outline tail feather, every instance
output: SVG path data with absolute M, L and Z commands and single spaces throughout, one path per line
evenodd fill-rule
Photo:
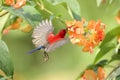
M 28 52 L 28 54 L 32 54 L 32 53 L 37 51 L 38 50 L 43 49 L 41 48 L 46 48 L 43 46 L 39 46 L 41 47 L 38 47 Z

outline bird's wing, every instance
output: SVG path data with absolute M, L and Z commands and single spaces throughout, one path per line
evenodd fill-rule
M 47 37 L 49 33 L 53 32 L 54 28 L 53 28 L 51 20 L 50 21 L 46 20 L 44 20 L 37 26 L 36 26 L 34 30 L 32 35 L 33 39 L 32 41 L 35 46 L 37 47 L 41 45 L 42 46 L 47 44 L 48 42 L 47 41 Z
M 69 40 L 68 38 L 64 38 L 64 39 L 58 41 L 52 44 L 48 45 L 45 49 L 46 52 L 48 52 L 52 51 L 57 48 L 67 43 Z

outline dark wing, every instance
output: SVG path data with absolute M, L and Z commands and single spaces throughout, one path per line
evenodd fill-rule
M 45 49 L 46 52 L 48 52 L 52 51 L 57 48 L 67 43 L 69 40 L 68 38 L 64 38 L 64 39 L 58 41 L 52 44 L 48 45 Z
M 46 20 L 44 20 L 37 26 L 36 26 L 34 30 L 32 35 L 33 39 L 32 41 L 35 46 L 37 47 L 41 45 L 42 46 L 46 45 L 48 42 L 47 41 L 47 37 L 49 33 L 53 32 L 54 28 L 53 28 L 51 20 L 50 21 Z

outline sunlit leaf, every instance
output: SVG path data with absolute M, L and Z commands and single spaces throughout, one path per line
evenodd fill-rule
M 13 64 L 10 56 L 9 51 L 7 47 L 7 46 L 4 41 L 0 40 L 0 68 L 6 75 L 7 76 L 12 78 L 13 77 L 13 73 L 14 69 L 13 68 Z
M 99 7 L 101 5 L 102 1 L 103 0 L 96 0 L 97 2 L 97 6 Z
M 94 63 L 95 63 L 100 59 L 111 50 L 116 47 L 115 46 L 114 44 L 110 44 L 106 45 L 108 44 L 104 45 L 104 47 L 101 47 L 99 52 L 97 54 L 95 58 Z
M 0 17 L 0 39 L 2 35 L 1 34 L 5 24 L 9 16 L 9 14 L 5 14 L 7 15 Z

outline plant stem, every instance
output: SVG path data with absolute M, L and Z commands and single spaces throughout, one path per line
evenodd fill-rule
M 0 17 L 1 17 L 8 13 L 8 11 L 4 10 L 1 12 L 0 13 Z
M 51 15 L 55 15 L 55 14 L 46 8 L 44 6 L 43 2 L 40 0 L 40 2 L 35 1 L 38 6 L 39 6 L 41 10 L 43 10 L 49 14 Z M 65 21 L 60 18 L 59 16 L 55 16 L 55 18 L 60 20 L 61 22 L 65 24 Z

